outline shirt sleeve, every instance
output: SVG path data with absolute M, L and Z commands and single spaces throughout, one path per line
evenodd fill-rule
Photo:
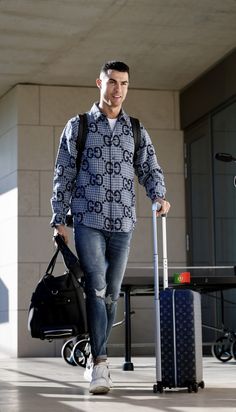
M 147 196 L 153 201 L 157 200 L 159 198 L 165 199 L 166 189 L 164 179 L 163 171 L 158 162 L 154 147 L 152 143 L 151 139 L 148 133 L 145 128 L 141 124 L 141 140 L 140 145 L 135 156 L 134 165 L 135 172 L 138 178 L 139 183 L 145 187 Z
M 79 118 L 75 117 L 68 121 L 63 131 L 61 136 L 56 160 L 55 165 L 53 183 L 53 192 L 51 200 L 51 204 L 53 215 L 50 224 L 53 226 L 65 224 L 66 215 L 70 208 L 70 204 L 72 192 L 74 186 L 77 173 L 76 164 L 77 151 L 76 146 L 79 124 Z

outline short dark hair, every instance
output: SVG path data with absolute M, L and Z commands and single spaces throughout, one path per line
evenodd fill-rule
M 129 66 L 123 62 L 117 61 L 109 61 L 105 63 L 104 63 L 101 69 L 100 73 L 104 73 L 107 74 L 108 70 L 115 70 L 121 72 L 127 72 L 129 76 Z

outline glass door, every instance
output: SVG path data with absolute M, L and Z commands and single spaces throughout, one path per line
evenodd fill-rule
M 212 171 L 211 148 L 210 125 L 208 120 L 205 120 L 187 131 L 185 135 L 187 143 L 186 162 L 187 200 L 188 198 L 187 208 L 188 220 L 187 224 L 188 250 L 188 263 L 195 266 L 205 266 L 214 265 L 214 249 L 212 236 L 213 232 L 212 199 L 213 195 L 212 186 Z
M 189 128 L 185 133 L 186 155 L 186 185 L 187 209 L 188 265 L 199 266 L 236 266 L 236 162 L 221 162 L 215 158 L 216 153 L 228 153 L 236 157 L 236 101 L 207 116 L 207 118 Z M 202 295 L 202 309 L 203 323 L 210 325 L 221 327 L 222 315 L 220 299 L 220 292 Z M 224 308 L 224 318 L 226 327 L 236 330 L 235 310 L 236 306 L 236 289 L 223 291 L 225 301 Z M 233 269 L 224 269 L 208 272 L 208 270 L 196 271 L 199 276 L 217 275 L 222 276 L 234 276 Z M 218 334 L 205 328 L 203 332 L 204 342 L 214 342 Z
M 185 132 L 186 152 L 186 172 L 187 213 L 188 255 L 188 264 L 198 266 L 232 266 L 236 265 L 236 162 L 222 162 L 215 159 L 215 154 L 221 152 L 230 154 L 236 157 L 236 101 L 208 116 L 208 118 L 191 127 Z
M 214 223 L 215 233 L 214 237 L 215 245 L 215 264 L 226 266 L 236 264 L 236 176 L 236 163 L 232 162 L 228 163 L 219 161 L 215 159 L 214 162 Z M 236 157 L 236 102 L 233 103 L 212 116 L 213 153 L 226 152 Z

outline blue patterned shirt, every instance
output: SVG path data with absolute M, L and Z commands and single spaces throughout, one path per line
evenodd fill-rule
M 51 202 L 53 213 L 51 224 L 53 226 L 65 223 L 66 215 L 70 208 L 75 222 L 91 227 L 111 231 L 129 232 L 133 229 L 136 221 L 134 176 L 135 172 L 141 185 L 145 187 L 147 195 L 152 201 L 165 196 L 165 187 L 163 173 L 158 163 L 151 140 L 145 128 L 141 125 L 141 142 L 134 159 L 134 141 L 132 128 L 129 116 L 122 109 L 112 132 L 107 118 L 99 109 L 95 103 L 87 114 L 88 124 L 88 132 L 84 150 L 82 154 L 80 170 L 77 174 L 76 163 L 77 152 L 76 145 L 79 128 L 79 116 L 70 119 L 66 125 L 62 133 L 55 166 L 53 192 Z

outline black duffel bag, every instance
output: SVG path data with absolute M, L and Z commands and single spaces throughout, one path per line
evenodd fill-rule
M 54 236 L 57 244 L 57 249 L 52 258 L 43 277 L 41 279 L 32 295 L 31 300 L 28 317 L 28 328 L 33 338 L 46 339 L 51 340 L 59 338 L 65 338 L 80 335 L 84 335 L 87 331 L 87 324 L 84 289 L 83 290 L 82 273 L 78 258 L 73 254 L 60 235 Z M 52 275 L 59 252 L 61 252 L 67 269 L 63 275 L 57 276 Z

